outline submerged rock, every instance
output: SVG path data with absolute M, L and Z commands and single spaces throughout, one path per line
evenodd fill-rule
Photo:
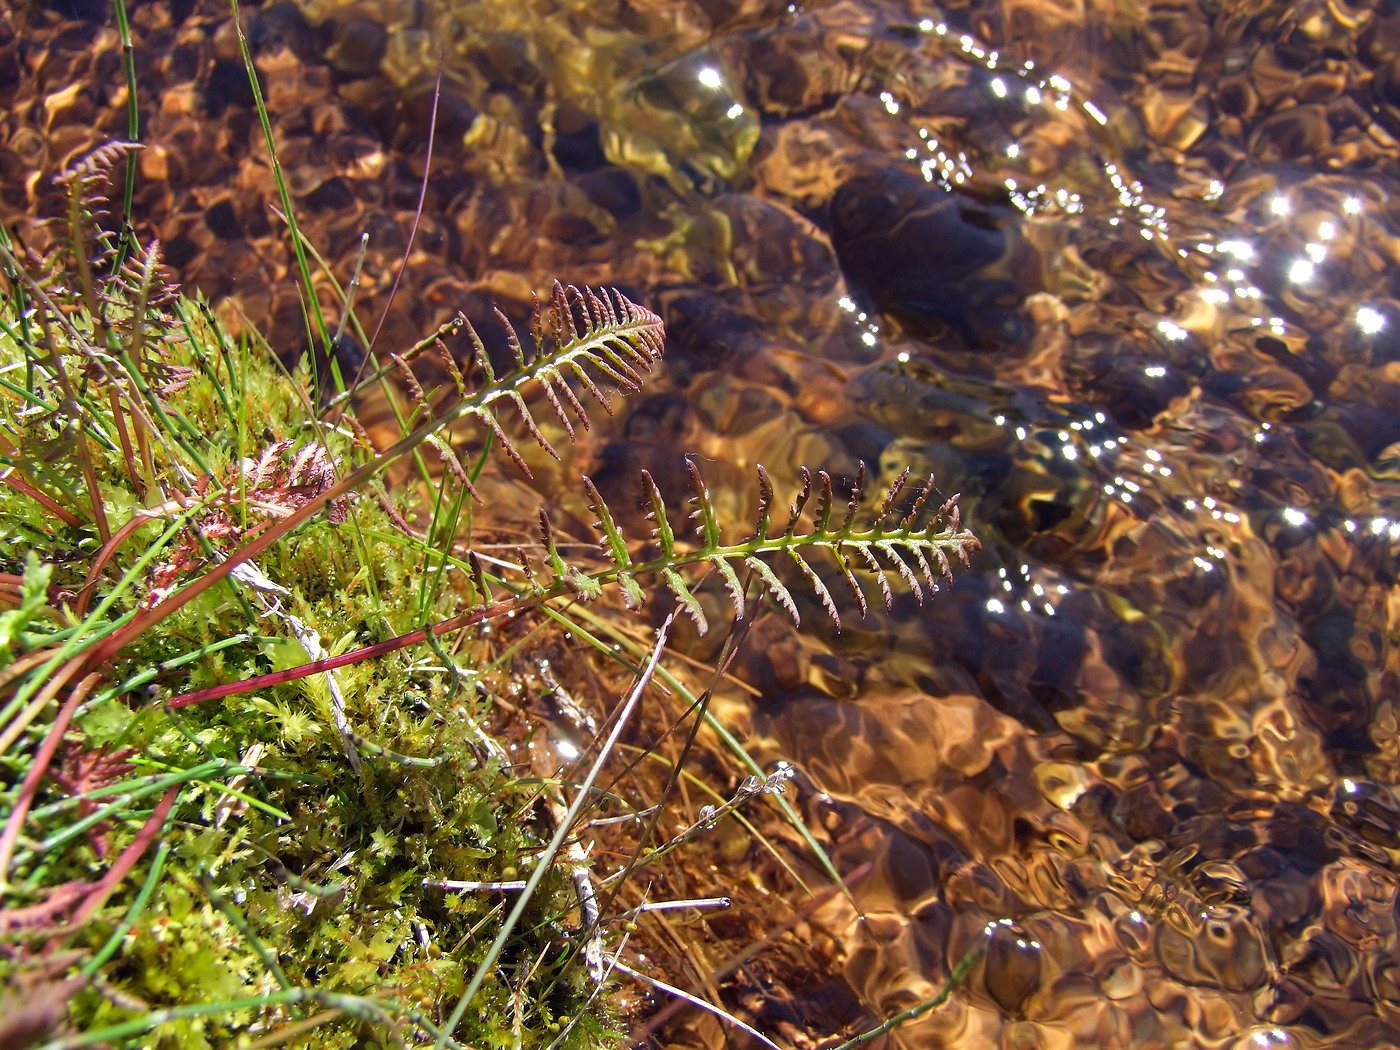
M 1025 338 L 1016 287 L 990 273 L 994 265 L 1005 260 L 1015 244 L 1013 209 L 979 201 L 928 183 L 893 166 L 856 175 L 838 187 L 829 205 L 830 233 L 842 270 L 853 287 L 920 338 L 937 339 L 953 333 L 972 347 L 987 350 L 1012 350 Z

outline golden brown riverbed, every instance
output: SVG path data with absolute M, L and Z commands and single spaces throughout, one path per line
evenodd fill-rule
M 748 0 L 531 0 L 343 5 L 247 6 L 244 19 L 304 230 L 343 282 L 369 232 L 359 309 L 378 319 L 413 225 L 441 55 L 443 79 L 422 220 L 377 348 L 402 348 L 456 309 L 481 320 L 494 299 L 517 317 L 551 278 L 618 286 L 664 314 L 670 335 L 665 375 L 578 456 L 616 508 L 636 505 L 638 467 L 681 492 L 681 451 L 699 452 L 719 505 L 746 518 L 758 461 L 787 483 L 804 463 L 849 478 L 862 460 L 887 482 L 905 466 L 935 471 L 985 545 L 970 571 L 923 609 L 908 597 L 834 631 L 813 599 L 800 635 L 776 615 L 757 624 L 739 672 L 759 693 L 720 700 L 757 755 L 797 765 L 797 802 L 853 888 L 809 913 L 772 963 L 741 967 L 726 1002 L 781 1042 L 861 1030 L 938 992 L 956 961 L 978 944 L 986 954 L 946 1005 L 884 1039 L 907 1047 L 1364 1048 L 1400 1043 L 1400 808 L 1396 548 L 1400 533 L 1400 146 L 1400 6 L 1347 3 L 847 0 L 802 4 Z M 142 142 L 134 212 L 187 283 L 265 328 L 283 352 L 304 339 L 265 151 L 225 7 L 199 2 L 132 4 Z M 105 4 L 54 2 L 0 11 L 0 83 L 0 204 L 25 231 L 65 159 L 129 128 L 118 38 Z M 741 917 L 686 929 L 699 945 L 761 930 L 760 852 L 731 856 Z M 721 1030 L 696 1021 L 672 1040 L 722 1041 Z

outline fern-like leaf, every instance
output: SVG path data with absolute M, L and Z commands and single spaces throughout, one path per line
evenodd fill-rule
M 688 457 L 686 461 L 688 472 L 692 481 L 693 493 L 690 501 L 694 508 L 691 516 L 697 523 L 697 529 L 704 544 L 708 547 L 717 547 L 720 543 L 720 530 L 710 497 L 694 459 Z
M 893 594 L 887 575 L 882 568 L 869 547 L 860 547 L 858 550 L 867 566 L 876 578 L 887 611 L 893 609 Z
M 545 549 L 547 561 L 555 577 L 555 590 L 563 587 L 570 591 L 581 601 L 592 601 L 602 594 L 601 582 L 567 564 L 560 553 L 553 537 L 552 526 L 547 514 L 541 509 L 540 516 L 542 543 Z
M 691 592 L 684 579 L 675 569 L 666 568 L 661 570 L 661 574 L 677 603 L 686 613 L 694 623 L 699 633 L 703 635 L 708 632 L 708 621 L 699 602 Z
M 590 478 L 584 476 L 582 480 L 590 499 L 590 509 L 599 516 L 594 526 L 602 531 L 605 549 L 610 555 L 617 568 L 617 581 L 623 593 L 624 602 L 629 609 L 636 609 L 645 602 L 645 596 L 630 569 L 632 563 L 626 543 L 608 507 Z
M 654 536 L 660 545 L 663 557 L 672 557 L 675 552 L 675 540 L 674 531 L 669 521 L 662 496 L 651 474 L 643 469 L 642 476 L 651 508 L 648 517 L 655 522 Z
M 757 519 L 753 535 L 755 539 L 766 539 L 771 522 L 771 512 L 774 496 L 774 489 L 770 476 L 762 464 L 757 464 L 757 470 L 759 485 L 759 498 Z
M 953 558 L 965 564 L 981 544 L 962 527 L 955 496 L 930 515 L 924 510 L 936 484 L 927 478 L 909 508 L 891 522 L 908 477 L 902 474 L 879 504 L 868 528 L 856 527 L 866 473 L 859 472 L 839 524 L 832 524 L 836 495 L 830 473 L 803 471 L 803 488 L 794 501 L 791 520 L 781 533 L 769 534 L 768 512 L 773 490 L 766 471 L 759 467 L 760 510 L 754 534 L 742 542 L 725 544 L 707 488 L 694 462 L 688 461 L 693 491 L 689 500 L 701 542 L 692 550 L 680 548 L 653 477 L 644 473 L 643 480 L 653 521 L 656 556 L 644 561 L 635 560 L 618 525 L 592 481 L 584 481 L 604 548 L 612 563 L 608 569 L 586 573 L 565 564 L 550 534 L 547 517 L 542 516 L 546 553 L 558 585 L 585 596 L 578 579 L 584 576 L 595 585 L 617 582 L 630 608 L 645 599 L 639 577 L 660 576 L 666 588 L 702 631 L 708 626 L 681 570 L 708 565 L 720 574 L 737 616 L 745 614 L 745 585 L 739 573 L 749 573 L 798 622 L 798 601 L 776 570 L 775 562 L 791 561 L 821 603 L 836 628 L 841 626 L 841 606 L 810 557 L 824 550 L 846 582 L 859 614 L 868 615 L 868 602 L 857 571 L 874 575 L 887 608 L 893 607 L 895 578 L 921 602 L 939 589 L 939 580 L 951 581 Z
M 844 545 L 838 543 L 832 550 L 833 557 L 844 577 L 863 618 L 868 614 L 868 602 L 861 586 L 852 569 L 851 562 Z
M 853 552 L 878 579 L 887 605 L 893 602 L 890 572 L 897 574 L 922 602 L 925 588 L 906 559 L 919 563 L 931 592 L 937 589 L 930 560 L 947 569 L 954 557 L 965 565 L 981 543 L 962 527 L 954 496 L 935 514 L 924 516 L 923 508 L 935 485 L 930 477 L 911 507 L 894 526 L 888 523 L 906 479 L 902 476 L 878 507 L 872 524 L 859 530 L 849 509 L 839 528 L 830 527 L 828 511 L 819 511 L 816 524 L 804 531 L 802 513 L 813 491 L 811 472 L 804 471 L 804 488 L 794 505 L 793 519 L 780 535 L 768 535 L 761 511 L 758 529 L 745 541 L 723 544 L 706 488 L 692 464 L 695 508 L 704 541 L 696 549 L 682 549 L 671 532 L 662 500 L 650 476 L 645 477 L 662 551 L 645 561 L 634 560 L 619 526 L 594 486 L 587 485 L 611 564 L 589 572 L 566 561 L 558 548 L 548 515 L 540 512 L 541 542 L 553 579 L 547 584 L 538 579 L 525 553 L 519 551 L 520 569 L 527 586 L 511 585 L 512 597 L 493 599 L 479 558 L 469 559 L 479 602 L 463 613 L 402 636 L 297 668 L 182 694 L 170 701 L 178 707 L 329 670 L 405 648 L 426 639 L 557 598 L 596 599 L 608 583 L 618 583 L 629 602 L 645 596 L 638 579 L 657 576 L 702 633 L 709 627 L 701 606 L 687 585 L 685 572 L 709 565 L 722 572 L 737 614 L 743 612 L 744 590 L 740 570 L 754 579 L 799 623 L 797 599 L 769 562 L 792 560 L 815 591 L 835 624 L 840 627 L 839 606 L 806 554 L 826 549 L 858 593 L 857 607 L 867 608 L 852 566 Z M 765 500 L 771 498 L 771 485 L 760 467 L 760 487 Z M 856 484 L 848 506 L 860 506 L 861 485 Z
M 744 587 L 731 563 L 723 557 L 716 556 L 711 559 L 711 563 L 719 572 L 724 579 L 726 590 L 730 596 L 736 616 L 742 618 L 745 614 L 746 608 Z
M 430 339 L 404 356 L 391 358 L 388 370 L 399 371 L 411 400 L 426 412 L 428 418 L 377 457 L 379 467 L 419 446 L 432 435 L 463 420 L 474 420 L 491 434 L 505 455 L 528 477 L 530 472 L 507 417 L 513 414 L 537 445 L 556 460 L 559 454 L 544 435 L 528 398 L 536 391 L 572 441 L 579 427 L 588 428 L 587 411 L 571 384 L 575 383 L 611 415 L 612 409 L 603 385 L 609 383 L 626 391 L 636 389 L 663 352 L 664 327 L 659 316 L 613 290 L 581 289 L 556 282 L 547 304 L 535 301 L 529 328 L 536 348 L 532 356 L 504 313 L 496 309 L 496 316 L 505 329 L 514 367 L 498 376 L 479 333 L 464 317 L 456 325 L 466 331 L 479 381 L 473 390 L 453 364 L 448 370 L 455 400 L 429 408 L 436 396 L 424 392 L 407 362 L 417 353 L 434 345 Z
M 756 556 L 745 556 L 743 560 L 744 565 L 754 572 L 768 591 L 789 614 L 795 626 L 800 626 L 800 617 L 793 596 L 769 565 Z
M 841 624 L 839 612 L 834 599 L 829 590 L 820 577 L 795 547 L 788 547 L 787 553 L 810 583 L 813 589 L 820 599 L 833 623 L 839 629 Z

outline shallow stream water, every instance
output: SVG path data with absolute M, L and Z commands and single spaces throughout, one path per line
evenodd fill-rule
M 369 231 L 361 310 L 377 318 L 413 221 L 440 55 L 444 73 L 424 211 L 409 269 L 378 345 L 406 345 L 457 308 L 482 319 L 493 299 L 517 316 L 550 278 L 616 286 L 664 314 L 670 336 L 665 374 L 578 458 L 616 507 L 636 505 L 638 467 L 682 493 L 681 451 L 696 451 L 729 518 L 753 513 L 755 462 L 789 485 L 803 463 L 849 480 L 862 460 L 887 484 L 903 467 L 935 472 L 985 546 L 969 571 L 922 609 L 908 596 L 834 630 L 812 598 L 800 634 L 775 616 L 757 624 L 740 671 L 761 693 L 742 720 L 756 753 L 798 766 L 797 801 L 844 873 L 872 865 L 851 891 L 809 919 L 838 943 L 839 982 L 794 993 L 774 1032 L 799 1040 L 828 1007 L 855 1029 L 935 994 L 964 952 L 983 943 L 987 953 L 947 1004 L 890 1037 L 906 1047 L 1376 1047 L 1400 1044 L 1400 729 L 1395 548 L 1400 535 L 1400 4 L 1047 0 L 768 2 L 761 0 L 634 0 L 339 4 L 247 7 L 245 21 L 305 229 L 344 279 Z M 135 208 L 184 280 L 294 346 L 301 325 L 273 213 L 274 190 L 225 7 L 189 2 L 132 4 L 144 142 Z M 21 228 L 51 194 L 48 177 L 84 146 L 128 129 L 120 50 L 105 4 L 57 3 L 0 11 L 0 52 L 21 57 L 0 73 L 0 207 Z

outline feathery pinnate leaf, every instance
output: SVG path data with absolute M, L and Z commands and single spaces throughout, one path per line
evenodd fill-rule
M 581 288 L 556 282 L 547 303 L 534 302 L 529 331 L 535 348 L 532 357 L 506 315 L 497 309 L 496 316 L 505 329 L 514 367 L 498 376 L 478 331 L 462 316 L 454 326 L 466 330 L 480 382 L 471 390 L 456 367 L 450 368 L 452 402 L 429 408 L 433 396 L 423 392 L 407 366 L 414 353 L 391 359 L 392 370 L 411 373 L 404 379 L 412 400 L 426 410 L 429 417 L 378 457 L 380 466 L 422 444 L 428 437 L 464 419 L 473 419 L 493 434 L 496 444 L 527 477 L 531 473 L 512 433 L 511 416 L 549 456 L 558 459 L 558 453 L 543 432 L 528 398 L 536 388 L 570 440 L 590 423 L 583 401 L 570 385 L 573 380 L 609 414 L 613 412 L 605 386 L 610 384 L 628 393 L 637 388 L 663 352 L 664 327 L 660 317 L 614 290 Z M 437 344 L 429 339 L 414 350 L 425 351 Z
M 769 511 L 774 493 L 767 472 L 759 466 L 760 508 L 754 532 L 742 542 L 725 544 L 707 488 L 693 460 L 688 463 L 694 492 L 688 500 L 701 542 L 688 550 L 679 544 L 659 490 L 649 473 L 642 478 L 653 528 L 650 557 L 633 555 L 618 523 L 591 481 L 585 482 L 610 567 L 587 573 L 566 564 L 553 539 L 547 516 L 541 515 L 545 551 L 560 592 L 596 598 L 604 583 L 617 582 L 629 607 L 635 607 L 646 597 L 638 577 L 658 576 L 702 632 L 709 626 L 681 571 L 707 565 L 721 574 L 736 616 L 745 614 L 745 576 L 772 595 L 796 623 L 799 619 L 797 599 L 775 569 L 775 562 L 791 562 L 820 601 L 833 623 L 840 629 L 840 604 L 809 558 L 824 550 L 852 593 L 852 601 L 863 617 L 869 608 L 861 576 L 874 577 L 884 606 L 892 607 L 896 580 L 909 588 L 919 602 L 939 589 L 939 581 L 952 582 L 952 560 L 966 564 L 981 543 L 963 527 L 955 495 L 930 515 L 925 508 L 936 485 L 930 476 L 905 512 L 892 522 L 908 479 L 907 471 L 896 480 L 876 507 L 869 525 L 858 527 L 865 479 L 864 468 L 858 473 L 839 524 L 831 523 L 837 498 L 830 473 L 803 471 L 804 485 L 793 505 L 791 520 L 780 534 L 769 533 Z M 534 599 L 552 596 L 535 590 Z

